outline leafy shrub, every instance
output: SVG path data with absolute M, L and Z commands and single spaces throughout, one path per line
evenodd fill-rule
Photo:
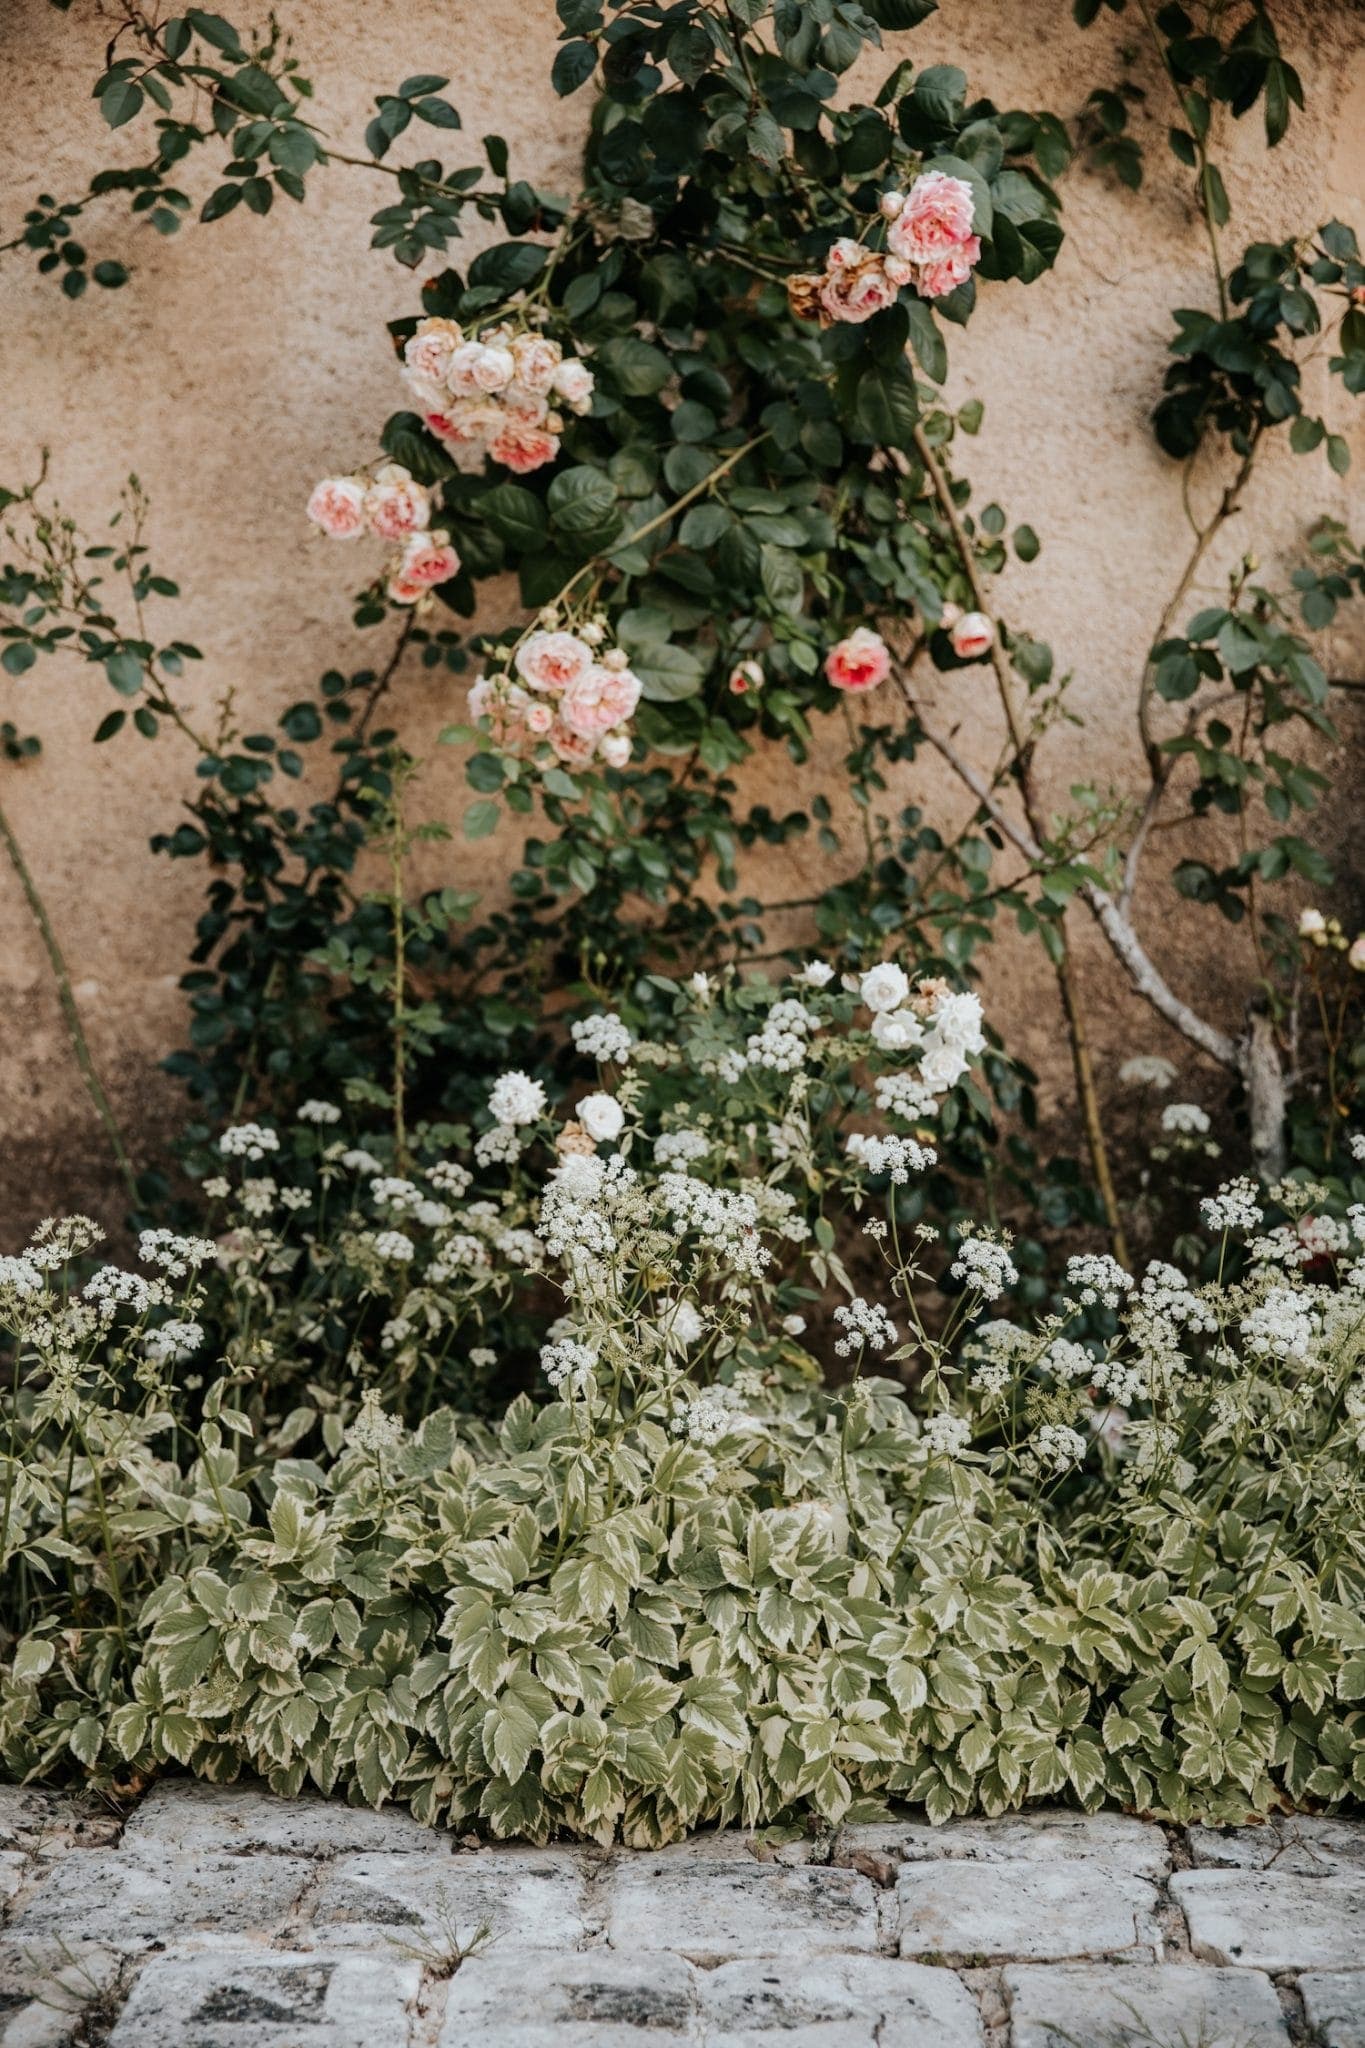
M 67 1269 L 92 1235 L 79 1224 L 50 1228 L 0 1270 L 0 1301 L 16 1347 L 4 1505 L 5 1620 L 17 1643 L 0 1688 L 0 1757 L 16 1775 L 80 1771 L 117 1788 L 175 1762 L 217 1780 L 252 1766 L 283 1792 L 307 1782 L 507 1834 L 571 1833 L 651 1845 L 707 1821 L 838 1820 L 911 1799 L 936 1818 L 1060 1795 L 1229 1822 L 1287 1800 L 1333 1805 L 1365 1792 L 1365 1205 L 1329 1221 L 1284 1189 L 1300 1217 L 1269 1228 L 1250 1183 L 1233 1183 L 1205 1206 L 1221 1276 L 1199 1286 L 1160 1263 L 1137 1282 L 1106 1255 L 1076 1255 L 1050 1313 L 1022 1322 L 980 1318 L 1016 1278 L 1007 1239 L 967 1225 L 939 1255 L 931 1228 L 902 1225 L 898 1196 L 931 1162 L 915 1138 L 866 1132 L 844 1149 L 862 1189 L 890 1182 L 863 1235 L 880 1277 L 832 1313 L 847 1383 L 824 1386 L 784 1269 L 783 1214 L 763 1202 L 794 1170 L 784 1127 L 752 1125 L 748 1176 L 722 1145 L 712 1160 L 652 1157 L 683 1105 L 641 1114 L 628 1080 L 560 1128 L 558 1158 L 528 1200 L 533 1269 L 564 1311 L 543 1330 L 544 1406 L 518 1396 L 495 1427 L 436 1407 L 410 1429 L 372 1386 L 315 1457 L 253 1432 L 245 1363 L 196 1389 L 173 1364 L 194 1342 L 208 1243 L 151 1234 L 141 1247 L 153 1278 L 103 1268 L 75 1292 Z M 540 1115 L 539 1083 L 513 1073 L 495 1091 L 496 1131 Z M 923 1025 L 893 979 L 856 991 Z M 920 1305 L 931 1263 L 952 1306 L 930 1321 Z M 849 1087 L 848 1048 L 830 1037 L 829 1084 Z M 706 1128 L 705 1097 L 688 1102 L 691 1128 Z M 269 1150 L 249 1129 L 228 1150 Z

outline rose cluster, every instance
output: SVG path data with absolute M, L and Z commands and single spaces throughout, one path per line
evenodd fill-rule
M 434 317 L 423 320 L 404 346 L 404 378 L 426 424 L 462 471 L 477 471 L 489 458 L 517 474 L 529 473 L 555 460 L 564 421 L 554 402 L 581 416 L 592 408 L 593 374 L 579 358 L 565 358 L 560 345 L 548 336 L 501 325 L 468 336 L 457 321 Z
M 926 171 L 915 180 L 908 193 L 890 190 L 880 200 L 880 211 L 887 224 L 886 249 L 880 252 L 851 237 L 840 237 L 830 246 L 823 275 L 800 274 L 787 281 L 792 307 L 802 317 L 819 319 L 822 325 L 863 322 L 894 304 L 901 289 L 910 287 L 923 299 L 941 298 L 967 281 L 980 255 L 980 238 L 972 232 L 975 201 L 969 184 L 944 172 Z
M 445 530 L 430 528 L 432 503 L 427 489 L 400 464 L 392 463 L 380 467 L 372 477 L 361 473 L 323 479 L 315 487 L 308 500 L 307 515 L 322 532 L 335 539 L 357 539 L 367 534 L 397 544 L 399 550 L 390 560 L 387 576 L 387 592 L 396 603 L 415 604 L 429 589 L 457 574 L 461 561 Z
M 469 691 L 469 710 L 474 720 L 487 720 L 494 741 L 512 751 L 544 741 L 561 761 L 575 768 L 599 759 L 611 767 L 624 767 L 631 757 L 631 739 L 627 727 L 639 701 L 642 686 L 622 649 L 604 646 L 607 631 L 599 621 L 587 621 L 572 631 L 542 625 L 516 647 L 510 671 L 480 676 Z

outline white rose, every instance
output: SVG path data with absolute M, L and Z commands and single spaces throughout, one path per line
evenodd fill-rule
M 593 373 L 580 360 L 571 358 L 559 364 L 551 380 L 551 388 L 576 413 L 585 413 L 591 406 L 594 387 Z
M 602 758 L 610 767 L 618 769 L 624 768 L 629 762 L 631 757 L 631 741 L 628 735 L 623 733 L 609 733 L 601 740 L 599 750 Z
M 596 1142 L 613 1142 L 620 1134 L 624 1126 L 624 1113 L 616 1098 L 604 1092 L 595 1092 L 580 1099 L 576 1106 L 575 1117 L 586 1133 Z
M 881 1013 L 896 1010 L 908 997 L 910 986 L 908 978 L 903 969 L 893 962 L 882 962 L 862 975 L 859 990 L 861 1001 L 874 1012 Z
M 923 1026 L 910 1010 L 880 1012 L 874 1015 L 871 1027 L 871 1035 L 880 1048 L 890 1051 L 904 1051 L 917 1046 L 923 1038 Z
M 965 1057 L 953 1045 L 939 1044 L 926 1051 L 921 1061 L 919 1072 L 924 1082 L 936 1094 L 942 1094 L 955 1085 L 966 1071 L 968 1063 Z
M 1326 930 L 1326 920 L 1324 914 L 1317 909 L 1307 908 L 1301 912 L 1298 923 L 1298 934 L 1302 937 L 1311 937 Z

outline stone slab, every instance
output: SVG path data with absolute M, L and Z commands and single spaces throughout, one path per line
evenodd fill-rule
M 990 1820 L 951 1821 L 937 1827 L 924 1823 L 893 1821 L 846 1826 L 838 1831 L 833 1852 L 834 1864 L 863 1870 L 881 1883 L 891 1883 L 901 1864 L 923 1861 L 1097 1861 L 1120 1873 L 1161 1880 L 1170 1868 L 1170 1848 L 1161 1828 L 1129 1816 L 1114 1814 L 1085 1815 L 1061 1809 L 1042 1810 Z
M 1003 1860 L 999 1862 L 910 1863 L 902 1867 L 896 1882 L 900 1952 L 905 1958 L 930 1954 L 988 1960 L 1059 1960 L 1105 1954 L 1124 1955 L 1133 1960 L 1157 1961 L 1164 1951 L 1155 1913 L 1158 1897 L 1151 1883 L 1084 1858 L 1067 1861 Z
M 703 1871 L 684 1860 L 650 1852 L 617 1860 L 604 1882 L 606 1936 L 612 1947 L 623 1953 L 667 1948 L 698 1959 L 810 1954 L 826 1950 L 875 1951 L 879 1941 L 876 1889 L 856 1872 L 819 1866 L 791 1868 L 775 1863 L 709 1861 Z
M 117 1836 L 120 1824 L 117 1818 L 85 1795 L 54 1791 L 35 1786 L 0 1785 L 0 1850 L 32 1850 L 53 1840 L 98 1845 Z
M 728 1963 L 703 1974 L 699 1990 L 701 2043 L 707 2048 L 824 2048 L 981 2048 L 983 2037 L 975 1999 L 951 1970 L 861 1955 L 828 1955 L 801 1964 L 749 1961 Z
M 376 1956 L 336 1957 L 270 1951 L 218 1952 L 158 1957 L 144 1967 L 111 2037 L 110 2048 L 409 2048 L 412 2012 L 421 1985 L 418 1965 Z
M 494 1945 L 463 1962 L 450 1983 L 439 2048 L 675 2048 L 693 2048 L 697 1972 L 682 1957 L 658 1951 L 623 1956 L 603 1947 L 579 1952 L 522 1952 Z
M 1205 1960 L 1273 1971 L 1365 1968 L 1365 1883 L 1359 1873 L 1307 1877 L 1293 1872 L 1202 1869 L 1175 1873 L 1170 1883 L 1171 1894 L 1185 1915 L 1194 1952 Z
M 1264 1870 L 1316 1875 L 1351 1869 L 1365 1870 L 1365 1829 L 1360 1823 L 1317 1816 L 1295 1815 L 1274 1818 L 1263 1825 L 1228 1829 L 1193 1827 L 1186 1832 L 1195 1866 Z
M 38 1937 L 28 1940 L 0 1934 L 0 2048 L 67 2048 L 91 2003 L 111 1985 L 120 1967 L 120 1958 L 110 1949 L 83 1942 Z
M 286 1857 L 174 1859 L 168 1855 L 157 1865 L 107 1849 L 74 1849 L 59 1858 L 39 1881 L 23 1893 L 9 1923 L 10 1932 L 60 1934 L 64 1939 L 96 1941 L 127 1952 L 197 1934 L 210 1938 L 252 1932 L 267 1936 L 276 1933 L 315 1869 L 307 1860 Z
M 572 1948 L 588 1935 L 586 1862 L 574 1851 L 495 1848 L 466 1855 L 447 1852 L 347 1855 L 326 1866 L 312 1903 L 311 1924 L 299 1938 L 325 1947 L 408 1945 L 433 1961 L 472 1946 L 482 1930 L 495 1942 L 535 1949 Z
M 417 1822 L 405 1808 L 371 1810 L 316 1796 L 285 1799 L 253 1784 L 220 1786 L 197 1782 L 168 1781 L 155 1786 L 128 1820 L 120 1844 L 125 1850 L 155 1856 L 274 1852 L 305 1856 L 323 1856 L 367 1852 L 431 1854 L 450 1840 Z
M 1365 1966 L 1356 1971 L 1325 1973 L 1310 1972 L 1300 1977 L 1299 1986 L 1310 2027 L 1323 2048 L 1365 2048 Z
M 19 1890 L 30 1860 L 23 1852 L 15 1850 L 0 1851 L 0 1899 L 9 1899 Z
M 1152 2043 L 1188 2048 L 1289 2048 L 1290 2037 L 1274 1986 L 1266 1975 L 1255 1971 L 1184 1965 L 1090 1964 L 1011 1966 L 1003 1975 L 1011 2017 L 1010 2048 L 1152 2048 Z

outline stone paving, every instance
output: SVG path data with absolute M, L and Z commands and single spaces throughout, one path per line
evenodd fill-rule
M 0 2048 L 795 2048 L 1365 2048 L 1365 1823 L 1299 1818 L 1233 1831 L 1163 1829 L 1131 1818 L 1054 1812 L 933 1829 L 913 1821 L 846 1827 L 827 1841 L 772 1850 L 735 1831 L 654 1853 L 504 1846 L 425 1831 L 401 1811 L 372 1813 L 314 1799 L 278 1801 L 256 1788 L 161 1784 L 125 1819 L 85 1798 L 0 1786 Z

